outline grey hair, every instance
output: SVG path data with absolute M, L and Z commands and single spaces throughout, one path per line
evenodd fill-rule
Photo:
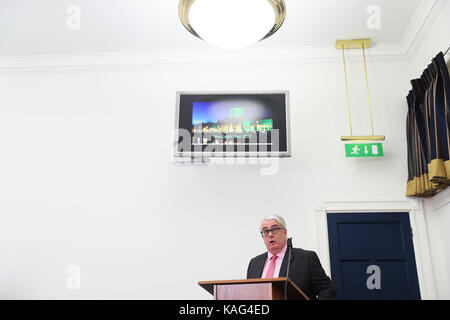
M 277 215 L 270 215 L 272 216 L 267 216 L 262 219 L 260 226 L 260 231 L 262 231 L 262 230 L 261 226 L 262 222 L 266 221 L 275 220 L 279 225 L 285 229 L 287 229 L 286 226 L 286 224 L 284 220 L 281 216 Z

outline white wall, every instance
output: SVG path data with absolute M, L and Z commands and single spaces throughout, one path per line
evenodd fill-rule
M 450 299 L 450 278 L 448 274 L 450 270 L 450 248 L 448 245 L 450 242 L 450 234 L 448 231 L 450 227 L 450 208 L 447 203 L 450 199 L 450 189 L 445 191 L 431 199 L 423 200 L 426 221 L 428 228 L 429 242 L 431 250 L 433 267 L 435 276 L 437 293 L 438 298 L 443 299 Z M 410 79 L 419 78 L 435 56 L 440 51 L 444 52 L 450 45 L 450 39 L 448 30 L 450 29 L 450 2 L 447 0 L 439 15 L 414 55 L 412 60 L 408 69 Z M 448 55 L 445 61 L 449 61 Z
M 295 246 L 317 250 L 314 214 L 318 201 L 341 200 L 404 200 L 407 174 L 405 124 L 407 109 L 405 97 L 410 87 L 409 80 L 419 76 L 434 55 L 450 45 L 446 31 L 450 26 L 450 4 L 448 2 L 411 61 L 368 60 L 374 110 L 375 134 L 386 134 L 384 159 L 345 159 L 340 136 L 349 134 L 342 66 L 340 62 L 301 63 L 297 62 L 227 64 L 163 65 L 146 68 L 97 71 L 24 73 L 0 73 L 0 298 L 86 298 L 209 299 L 209 295 L 195 283 L 199 280 L 244 278 L 249 258 L 266 250 L 258 234 L 258 224 L 263 216 L 275 213 L 285 216 Z M 261 176 L 262 165 L 212 165 L 182 166 L 171 163 L 171 137 L 174 124 L 175 92 L 179 90 L 286 90 L 291 92 L 292 159 L 281 159 L 278 174 Z M 448 227 L 450 223 L 447 203 L 450 193 L 446 192 L 424 204 L 438 298 L 450 298 L 448 270 L 450 259 Z M 361 60 L 352 60 L 349 64 L 354 134 L 370 134 Z M 71 265 L 81 266 L 81 290 L 68 290 L 66 268 Z
M 408 62 L 369 60 L 369 72 L 373 98 L 375 133 L 386 135 L 384 158 L 359 160 L 346 159 L 340 135 L 349 135 L 342 64 L 338 61 L 313 64 L 294 62 L 262 64 L 172 65 L 130 70 L 8 74 L 0 75 L 0 298 L 89 298 L 210 299 L 209 295 L 195 283 L 200 280 L 245 278 L 249 258 L 266 251 L 258 233 L 258 224 L 263 216 L 276 213 L 284 215 L 295 246 L 317 250 L 314 211 L 318 200 L 345 200 L 404 199 L 407 174 L 405 136 L 406 97 Z M 226 165 L 182 166 L 171 163 L 171 137 L 174 124 L 175 94 L 176 90 L 290 90 L 292 141 L 292 159 L 282 159 L 277 175 L 261 176 L 262 165 Z M 361 59 L 349 62 L 354 134 L 371 134 Z M 77 264 L 81 269 L 81 290 L 68 290 L 66 267 Z

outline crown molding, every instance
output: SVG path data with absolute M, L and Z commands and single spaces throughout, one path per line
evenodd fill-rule
M 6 56 L 0 56 L 0 72 L 40 72 L 63 71 L 110 70 L 126 68 L 139 68 L 163 66 L 177 68 L 194 64 L 212 64 L 243 63 L 247 64 L 295 62 L 304 63 L 333 63 L 340 62 L 342 58 L 338 50 L 335 50 L 334 43 L 325 46 L 291 47 L 277 47 L 267 48 L 262 45 L 247 49 L 237 50 L 225 50 L 219 49 L 199 50 L 131 52 L 79 54 Z M 389 43 L 377 43 L 367 51 L 368 58 L 390 60 L 408 60 L 412 58 L 447 0 L 422 0 L 401 41 Z M 351 50 L 346 52 L 346 57 L 350 60 L 356 57 L 360 57 L 360 52 L 352 52 Z
M 423 41 L 445 4 L 447 0 L 422 0 L 405 33 L 401 42 L 403 47 L 405 58 L 412 59 L 415 53 Z
M 108 53 L 52 55 L 12 56 L 0 56 L 0 72 L 58 71 L 89 70 L 127 68 L 140 68 L 160 66 L 174 67 L 187 66 L 194 64 L 224 64 L 233 63 L 246 64 L 295 62 L 314 63 L 340 62 L 342 57 L 339 51 L 335 49 L 334 44 L 327 46 L 264 48 L 246 49 L 237 51 L 215 50 L 158 51 L 148 52 L 132 52 Z M 367 51 L 368 58 L 385 59 L 405 58 L 404 51 L 400 43 L 382 43 Z M 354 58 L 360 58 L 360 52 L 346 52 L 346 58 L 350 61 Z

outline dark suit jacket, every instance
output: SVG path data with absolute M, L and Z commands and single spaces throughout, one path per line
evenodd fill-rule
M 318 257 L 316 253 L 298 248 L 293 248 L 291 256 L 291 260 L 289 272 L 289 278 L 311 299 L 336 299 L 336 291 L 330 279 L 326 274 L 321 265 Z M 256 278 L 261 278 L 267 256 L 267 252 L 251 259 L 248 268 L 247 275 L 247 279 Z M 286 251 L 280 270 L 279 277 L 285 277 L 287 270 L 288 251 Z

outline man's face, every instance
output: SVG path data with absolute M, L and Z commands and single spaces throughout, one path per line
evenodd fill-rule
M 267 236 L 263 236 L 264 242 L 268 251 L 273 254 L 278 254 L 282 250 L 286 243 L 287 239 L 287 229 L 279 229 L 276 233 L 270 232 Z M 278 224 L 278 222 L 274 220 L 266 220 L 268 221 L 263 221 L 261 226 L 263 231 L 266 230 L 272 230 L 275 228 L 282 228 L 282 226 Z

